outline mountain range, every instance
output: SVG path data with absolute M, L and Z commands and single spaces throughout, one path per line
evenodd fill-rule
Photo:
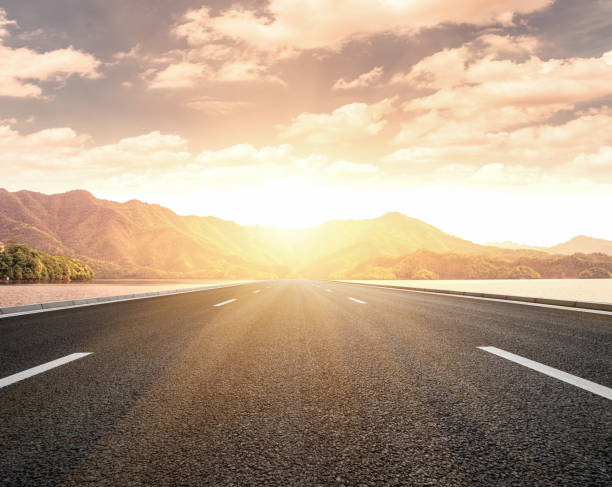
M 374 219 L 329 221 L 311 228 L 290 230 L 271 227 L 246 226 L 214 217 L 181 216 L 162 206 L 133 200 L 123 203 L 99 199 L 87 191 L 79 190 L 50 195 L 28 191 L 10 192 L 0 188 L 0 240 L 14 240 L 45 252 L 81 258 L 95 270 L 97 277 L 133 277 L 150 278 L 173 277 L 214 278 L 267 278 L 296 276 L 326 278 L 353 268 L 360 263 L 376 258 L 396 257 L 423 249 L 439 253 L 478 254 L 497 258 L 546 255 L 542 250 L 525 249 L 514 250 L 477 244 L 448 234 L 422 221 L 397 213 L 389 213 Z M 561 254 L 574 248 L 576 252 L 589 252 L 589 244 L 598 249 L 605 249 L 604 242 L 608 243 L 612 255 L 612 242 L 578 237 L 557 251 Z
M 507 241 L 503 242 L 490 242 L 485 245 L 501 248 L 517 250 L 535 250 L 555 254 L 571 255 L 577 253 L 600 253 L 612 255 L 612 241 L 580 235 L 569 240 L 550 247 L 534 246 Z

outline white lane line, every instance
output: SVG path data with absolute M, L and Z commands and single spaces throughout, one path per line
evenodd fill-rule
M 491 346 L 478 347 L 478 348 L 529 368 L 549 376 L 573 385 L 603 397 L 612 400 L 612 389 L 562 371 L 514 354 Z
M 330 289 L 326 289 L 326 292 L 332 293 L 332 290 Z
M 258 290 L 253 291 L 253 294 L 257 294 L 261 292 L 262 291 L 258 289 Z
M 91 354 L 91 352 L 87 353 L 75 353 L 40 365 L 7 377 L 0 379 L 0 388 L 2 388 L 41 373 L 87 356 Z
M 348 299 L 357 303 L 363 304 L 367 304 L 366 302 L 352 297 L 348 297 Z
M 233 302 L 238 300 L 235 298 L 234 298 L 212 305 L 215 307 L 219 307 Z

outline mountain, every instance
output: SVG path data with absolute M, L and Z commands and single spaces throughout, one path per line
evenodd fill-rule
M 179 216 L 162 206 L 143 203 L 135 200 L 121 203 L 98 199 L 86 191 L 73 191 L 62 194 L 48 195 L 26 191 L 12 193 L 0 189 L 0 238 L 25 243 L 44 252 L 79 257 L 92 266 L 98 277 L 174 277 L 185 276 L 218 278 L 225 277 L 270 277 L 285 271 L 248 229 L 237 224 L 212 217 Z
M 576 253 L 583 253 L 587 254 L 592 253 L 600 253 L 612 255 L 612 241 L 584 236 L 577 236 L 568 241 L 549 248 L 548 251 L 553 253 L 570 255 Z
M 93 268 L 98 277 L 147 277 L 264 278 L 295 276 L 326 278 L 353 268 L 356 264 L 375 258 L 396 257 L 422 249 L 443 253 L 449 252 L 495 256 L 539 255 L 541 253 L 529 250 L 516 251 L 480 245 L 448 234 L 422 221 L 397 213 L 391 213 L 372 219 L 330 221 L 308 229 L 290 230 L 269 227 L 245 226 L 213 217 L 181 216 L 162 206 L 133 200 L 121 203 L 96 198 L 89 192 L 78 190 L 60 194 L 48 195 L 29 191 L 9 192 L 0 188 L 0 239 L 25 243 L 44 252 L 81 258 Z
M 506 241 L 502 242 L 488 242 L 484 245 L 495 247 L 513 250 L 534 250 L 546 252 L 550 251 L 547 247 L 527 245 L 528 244 L 522 244 L 510 241 Z

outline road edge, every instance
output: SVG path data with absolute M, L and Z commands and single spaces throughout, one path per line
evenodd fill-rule
M 231 287 L 253 283 L 254 281 L 242 281 L 244 282 L 205 286 L 183 289 L 176 289 L 110 296 L 96 297 L 72 300 L 39 303 L 24 305 L 19 305 L 0 308 L 0 318 L 19 316 L 59 310 L 90 306 L 94 306 L 104 304 L 142 299 L 146 299 L 164 296 L 189 293 Z
M 407 286 L 375 284 L 348 281 L 334 280 L 334 282 L 372 287 L 396 289 L 400 290 L 432 294 L 439 294 L 449 296 L 479 298 L 488 300 L 505 301 L 520 304 L 540 305 L 548 307 L 555 307 L 577 311 L 590 312 L 596 311 L 608 313 L 612 313 L 612 303 L 603 303 L 584 301 L 575 301 L 547 298 L 509 295 L 463 291 L 446 290 L 427 288 L 422 288 Z

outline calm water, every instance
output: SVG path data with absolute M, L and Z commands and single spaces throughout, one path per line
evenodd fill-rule
M 371 281 L 350 281 L 357 282 L 427 288 L 435 289 L 480 292 L 537 297 L 554 298 L 561 299 L 612 303 L 612 279 L 535 279 L 533 280 L 433 280 L 429 281 L 417 280 Z
M 213 285 L 240 281 L 214 280 L 95 280 L 86 283 L 28 284 L 0 284 L 0 307 L 16 305 L 68 300 L 156 291 L 174 289 L 183 289 L 207 285 Z

